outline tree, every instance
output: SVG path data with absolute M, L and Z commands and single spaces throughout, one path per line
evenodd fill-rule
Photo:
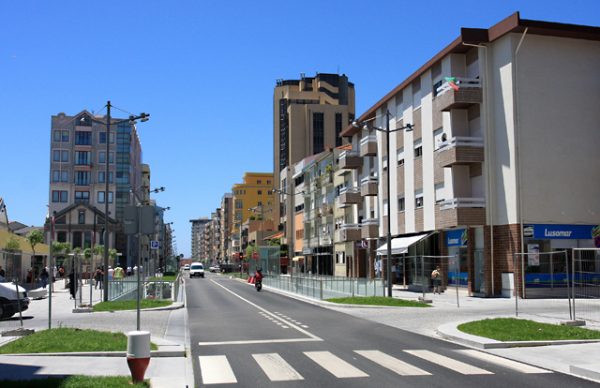
M 20 243 L 18 239 L 14 236 L 11 236 L 9 240 L 6 243 L 4 249 L 6 252 L 11 253 L 12 259 L 13 257 L 13 273 L 14 279 L 18 281 L 20 270 L 17 270 L 16 266 L 14 262 L 16 258 L 16 253 L 21 250 Z
M 113 248 L 112 248 L 110 249 L 109 250 L 109 257 L 111 258 L 112 262 L 115 262 L 116 258 L 117 258 L 118 254 L 117 250 Z M 120 264 L 119 262 L 118 264 Z
M 35 256 L 35 246 L 43 242 L 44 240 L 43 234 L 40 230 L 34 229 L 27 234 L 26 238 L 31 246 L 33 252 L 32 256 Z

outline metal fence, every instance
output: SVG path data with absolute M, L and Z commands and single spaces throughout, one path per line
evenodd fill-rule
M 175 289 L 174 282 L 168 281 L 156 281 L 145 280 L 140 282 L 141 284 L 141 299 L 174 299 L 175 295 Z M 110 280 L 108 283 L 108 299 L 112 301 L 121 300 L 135 300 L 137 297 L 137 281 L 133 279 L 129 280 Z
M 579 319 L 600 322 L 600 248 L 574 248 L 572 251 L 572 269 L 573 311 L 574 319 Z

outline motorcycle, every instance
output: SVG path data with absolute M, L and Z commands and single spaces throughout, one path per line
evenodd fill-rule
M 256 271 L 255 276 L 255 283 L 254 283 L 256 291 L 259 292 L 260 292 L 262 288 L 262 279 L 263 277 L 262 272 L 260 268 L 259 267 Z

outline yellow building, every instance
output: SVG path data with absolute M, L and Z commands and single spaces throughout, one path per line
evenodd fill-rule
M 256 218 L 273 219 L 273 195 L 271 192 L 274 186 L 274 182 L 273 173 L 248 172 L 244 174 L 243 183 L 234 184 L 232 188 L 233 199 L 232 226 L 234 237 L 234 245 L 236 244 L 235 239 L 239 245 L 239 232 L 240 224 L 252 217 Z

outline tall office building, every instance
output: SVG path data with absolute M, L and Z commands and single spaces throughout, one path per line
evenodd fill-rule
M 131 190 L 141 186 L 141 146 L 134 126 L 127 120 L 114 118 L 110 134 L 106 136 L 106 117 L 95 117 L 89 112 L 84 110 L 73 116 L 68 116 L 64 112 L 51 117 L 51 131 L 49 185 L 49 212 L 56 217 L 56 240 L 71 243 L 73 247 L 88 247 L 95 243 L 103 243 L 103 230 L 105 201 L 109 202 L 109 219 L 114 222 L 107 245 L 126 255 L 126 238 L 120 225 L 124 215 L 124 208 L 129 203 Z M 109 163 L 109 173 L 106 177 L 106 163 Z M 109 190 L 106 194 L 106 182 L 108 178 Z M 107 155 L 107 141 L 110 150 Z
M 318 73 L 313 77 L 307 77 L 302 73 L 300 80 L 278 80 L 274 92 L 273 104 L 274 122 L 274 176 L 278 182 L 275 187 L 284 193 L 289 193 L 292 188 L 290 176 L 280 177 L 281 171 L 307 157 L 342 144 L 341 131 L 354 119 L 355 109 L 355 95 L 354 86 L 345 75 Z M 285 233 L 284 243 L 292 244 L 290 237 L 293 233 L 292 222 L 287 222 L 286 211 L 293 207 L 291 195 L 282 194 L 275 197 L 275 211 L 274 220 L 278 220 Z

